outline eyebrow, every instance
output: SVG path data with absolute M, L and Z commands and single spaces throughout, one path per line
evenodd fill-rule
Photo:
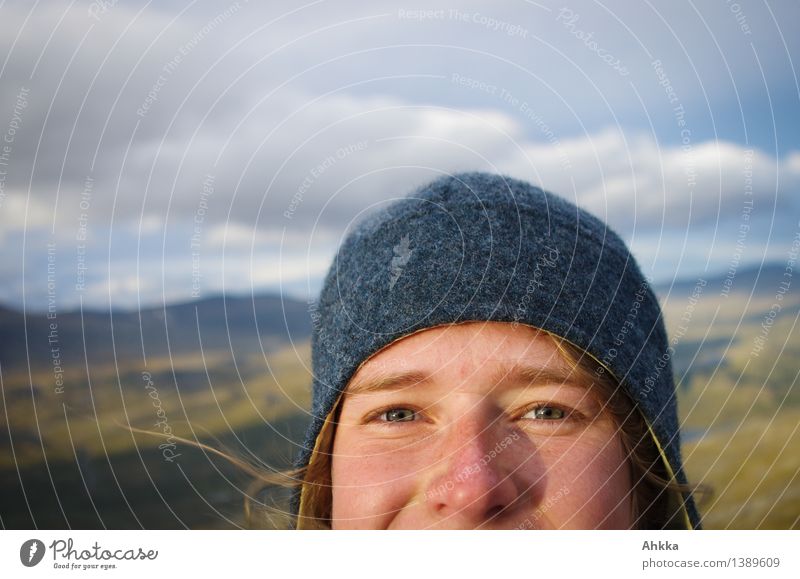
M 496 385 L 505 382 L 533 384 L 550 384 L 557 383 L 575 386 L 581 384 L 570 370 L 548 368 L 518 364 L 508 368 L 503 368 L 492 375 L 489 381 Z M 362 380 L 348 386 L 345 394 L 358 394 L 396 390 L 431 380 L 432 374 L 420 371 L 410 371 L 394 374 L 388 374 Z

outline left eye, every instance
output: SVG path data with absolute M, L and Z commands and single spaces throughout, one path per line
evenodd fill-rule
M 414 420 L 417 415 L 416 411 L 406 408 L 392 408 L 380 414 L 380 419 L 386 422 L 401 422 Z
M 563 409 L 552 406 L 539 406 L 527 412 L 523 417 L 524 418 L 539 420 L 557 420 L 562 419 L 566 416 L 566 412 Z

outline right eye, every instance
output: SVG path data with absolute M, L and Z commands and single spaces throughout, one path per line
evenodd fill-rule
M 412 409 L 400 407 L 390 408 L 383 411 L 378 415 L 379 420 L 386 422 L 406 422 L 415 420 L 418 414 Z

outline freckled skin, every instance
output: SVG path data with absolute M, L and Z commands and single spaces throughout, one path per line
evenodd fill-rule
M 386 373 L 418 370 L 429 373 L 427 381 L 394 390 L 345 395 L 334 441 L 332 466 L 333 528 L 471 529 L 476 528 L 572 529 L 631 528 L 630 471 L 614 424 L 602 411 L 602 402 L 594 399 L 582 385 L 541 384 L 532 388 L 521 382 L 496 379 L 518 362 L 550 369 L 566 368 L 556 347 L 531 327 L 492 322 L 478 322 L 429 329 L 402 339 L 369 359 L 349 383 L 354 384 Z M 567 420 L 534 420 L 529 404 L 557 404 L 577 410 Z M 415 420 L 397 422 L 369 418 L 388 405 L 414 410 Z

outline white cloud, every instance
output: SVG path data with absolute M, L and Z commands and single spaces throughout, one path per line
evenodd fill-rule
M 734 143 L 715 141 L 693 144 L 688 154 L 679 146 L 660 146 L 654 137 L 641 133 L 622 133 L 618 130 L 609 129 L 599 134 L 562 142 L 561 146 L 572 163 L 569 170 L 564 169 L 557 154 L 539 155 L 544 147 L 537 144 L 526 148 L 527 159 L 517 154 L 500 166 L 512 175 L 530 179 L 604 217 L 623 232 L 630 233 L 634 227 L 657 227 L 678 228 L 737 217 L 741 214 L 745 196 L 746 179 L 752 179 L 753 204 L 762 211 L 771 211 L 774 204 L 783 210 L 798 209 L 797 189 L 800 185 L 800 170 L 794 153 L 781 160 L 760 151 Z M 528 159 L 536 164 L 532 169 Z
M 11 232 L 20 232 L 28 228 L 37 229 L 51 226 L 53 222 L 53 209 L 47 202 L 21 192 L 8 192 L 0 205 L 0 234 Z

